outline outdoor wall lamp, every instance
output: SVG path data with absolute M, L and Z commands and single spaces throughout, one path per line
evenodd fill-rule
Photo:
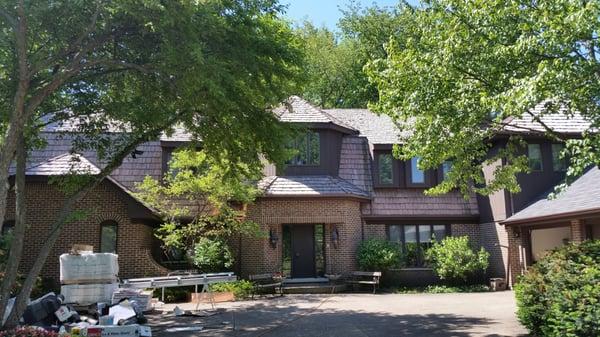
M 270 229 L 269 232 L 269 241 L 272 248 L 276 248 L 278 240 L 278 236 L 277 235 L 273 229 Z
M 331 240 L 334 247 L 335 248 L 337 249 L 339 244 L 339 234 L 338 230 L 336 226 L 334 226 L 332 227 L 331 236 Z
M 514 236 L 515 238 L 519 238 L 521 234 L 521 232 L 519 229 L 518 231 L 514 231 Z

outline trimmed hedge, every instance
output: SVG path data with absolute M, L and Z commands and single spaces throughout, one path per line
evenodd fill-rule
M 515 291 L 518 308 L 517 314 L 520 321 L 535 335 L 551 337 L 565 337 L 600 336 L 600 241 L 589 241 L 578 245 L 570 244 L 556 250 L 536 263 L 525 275 L 521 277 L 515 287 Z

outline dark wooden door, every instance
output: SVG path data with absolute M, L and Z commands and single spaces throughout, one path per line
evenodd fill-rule
M 302 278 L 315 277 L 315 266 L 314 243 L 314 225 L 296 225 L 291 227 L 291 242 L 292 264 L 292 278 Z

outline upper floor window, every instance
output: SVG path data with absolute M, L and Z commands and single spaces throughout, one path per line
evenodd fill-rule
M 567 167 L 567 162 L 566 158 L 561 158 L 561 154 L 565 147 L 564 144 L 557 143 L 553 143 L 551 147 L 552 153 L 552 161 L 553 171 L 555 172 L 559 172 L 566 171 Z
M 378 168 L 378 183 L 381 185 L 389 185 L 393 184 L 393 158 L 391 153 L 380 153 L 377 160 Z
M 440 241 L 449 234 L 449 230 L 446 225 L 388 225 L 388 238 L 390 241 L 398 244 L 402 253 L 404 264 L 408 267 L 421 267 L 426 266 L 424 255 L 426 251 L 431 247 L 433 240 Z
M 100 224 L 101 229 L 100 246 L 100 252 L 105 253 L 117 253 L 117 244 L 118 224 L 114 221 L 105 221 Z
M 452 168 L 452 161 L 444 161 L 444 162 L 441 169 L 442 171 L 442 180 L 445 180 L 448 174 Z
M 541 145 L 539 144 L 528 144 L 527 149 L 528 160 L 529 168 L 533 171 L 542 171 L 543 169 L 543 163 L 542 158 Z
M 286 163 L 289 165 L 320 165 L 320 138 L 319 133 L 310 131 L 306 133 L 297 137 L 291 144 L 290 148 L 297 150 L 297 154 L 291 159 Z
M 411 168 L 410 173 L 410 182 L 413 184 L 424 184 L 425 182 L 425 172 L 417 167 L 420 160 L 420 158 L 418 157 L 412 157 L 410 161 Z

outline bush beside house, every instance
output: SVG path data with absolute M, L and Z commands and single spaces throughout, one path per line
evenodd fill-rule
M 436 275 L 444 282 L 453 285 L 467 284 L 469 280 L 484 273 L 488 266 L 489 262 L 489 253 L 483 248 L 476 252 L 472 248 L 466 235 L 461 237 L 446 237 L 440 242 L 434 242 L 431 248 L 426 251 L 426 259 Z
M 364 241 L 359 245 L 357 254 L 359 267 L 364 271 L 379 271 L 383 272 L 399 265 L 400 261 L 400 252 L 397 245 L 384 240 L 376 239 L 370 239 Z
M 599 336 L 600 332 L 600 240 L 576 245 L 568 245 L 556 250 L 536 263 L 525 275 L 521 277 L 515 287 L 518 309 L 517 315 L 522 324 L 526 326 L 534 335 L 553 337 Z

